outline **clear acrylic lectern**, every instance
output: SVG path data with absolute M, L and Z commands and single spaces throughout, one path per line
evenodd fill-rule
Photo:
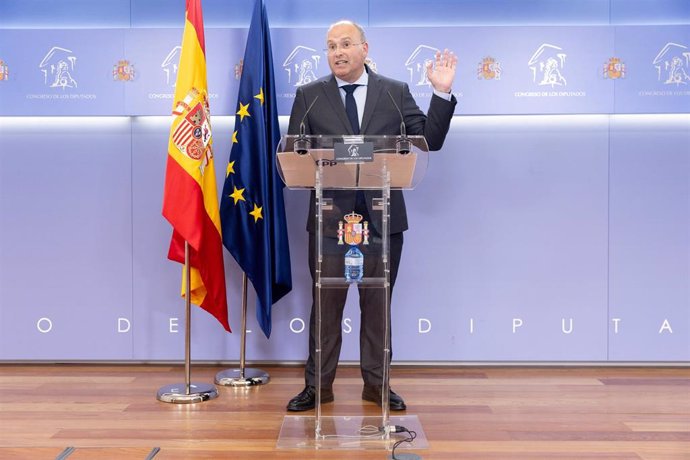
M 285 416 L 278 443 L 278 448 L 369 449 L 390 449 L 395 440 L 391 435 L 391 425 L 403 425 L 418 433 L 414 444 L 399 447 L 426 448 L 426 439 L 416 416 L 389 417 L 390 320 L 389 249 L 389 215 L 390 193 L 392 189 L 412 189 L 423 179 L 428 163 L 428 146 L 423 136 L 328 136 L 287 135 L 282 137 L 277 154 L 277 166 L 284 183 L 291 189 L 310 189 L 315 191 L 316 214 L 314 218 L 316 238 L 315 263 L 316 393 L 315 416 Z M 361 294 L 364 288 L 382 302 L 385 332 L 381 338 L 381 356 L 383 373 L 382 408 L 381 416 L 323 416 L 321 404 L 322 376 L 322 310 L 329 308 L 327 298 L 329 289 L 348 289 L 351 284 L 356 284 Z M 366 201 L 370 221 L 366 221 L 349 206 L 355 201 L 342 198 L 361 192 Z

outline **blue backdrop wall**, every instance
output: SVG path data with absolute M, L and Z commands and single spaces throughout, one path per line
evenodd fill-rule
M 534 0 L 414 1 L 352 0 L 351 18 L 367 26 L 371 60 L 379 72 L 406 81 L 424 110 L 431 92 L 418 69 L 435 49 L 452 48 L 461 58 L 455 88 L 459 105 L 443 151 L 433 154 L 425 182 L 406 195 L 411 221 L 393 303 L 394 348 L 396 361 L 690 362 L 690 3 L 683 0 Z M 183 358 L 184 303 L 178 297 L 180 268 L 166 259 L 171 228 L 160 215 L 176 53 L 184 15 L 184 0 L 0 0 L 0 360 L 167 360 Z M 281 115 L 288 115 L 296 85 L 329 73 L 322 47 L 327 25 L 343 17 L 342 1 L 267 0 Z M 219 181 L 229 154 L 238 85 L 236 70 L 243 55 L 252 2 L 204 0 L 211 104 Z M 305 359 L 310 295 L 304 226 L 307 204 L 305 191 L 286 192 L 294 290 L 274 307 L 273 336 L 266 341 L 254 320 L 254 294 L 250 293 L 248 360 L 295 362 Z M 237 360 L 240 334 L 226 334 L 212 317 L 194 308 L 192 355 L 194 360 Z M 241 272 L 226 252 L 226 271 L 231 324 L 238 333 L 240 321 Z M 343 359 L 358 360 L 358 310 L 354 290 L 346 311 Z M 71 81 L 59 84 L 52 69 L 58 60 L 68 63 Z M 117 78 L 123 60 L 132 79 Z

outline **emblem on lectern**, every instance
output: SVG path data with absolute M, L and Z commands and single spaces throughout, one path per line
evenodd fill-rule
M 369 230 L 367 221 L 362 222 L 363 216 L 354 212 L 354 211 L 344 216 L 345 222 L 339 220 L 338 233 L 338 244 L 342 245 L 346 243 L 351 246 L 345 254 L 344 263 L 344 272 L 345 280 L 350 283 L 355 283 L 361 281 L 363 277 L 363 270 L 364 256 L 357 246 L 361 244 L 369 245 Z

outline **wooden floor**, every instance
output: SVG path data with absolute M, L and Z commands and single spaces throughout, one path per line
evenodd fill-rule
M 429 449 L 409 450 L 424 459 L 623 459 L 668 460 L 690 459 L 690 368 L 477 367 L 439 368 L 395 368 L 392 373 L 392 387 L 407 400 L 407 415 L 417 415 L 429 442 Z M 184 381 L 184 366 L 27 365 L 0 364 L 0 459 L 56 459 L 69 447 L 75 448 L 67 459 L 233 459 L 256 458 L 304 459 L 390 459 L 390 451 L 276 449 L 287 401 L 303 388 L 302 369 L 295 367 L 263 368 L 272 376 L 269 385 L 244 389 L 220 387 L 218 399 L 191 405 L 161 403 L 155 397 L 159 387 Z M 325 415 L 378 415 L 381 409 L 361 399 L 361 379 L 357 368 L 341 368 L 334 388 L 336 401 L 326 406 Z M 193 366 L 192 381 L 211 384 L 220 367 Z M 161 449 L 152 457 L 153 448 Z

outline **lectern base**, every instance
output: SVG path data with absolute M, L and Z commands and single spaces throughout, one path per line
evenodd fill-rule
M 321 435 L 316 437 L 316 418 L 312 416 L 285 416 L 276 447 L 280 449 L 320 449 L 391 450 L 396 442 L 407 437 L 408 433 L 390 433 L 389 438 L 378 430 L 382 422 L 382 416 L 321 416 Z M 401 425 L 418 434 L 412 443 L 401 443 L 396 450 L 425 449 L 429 447 L 426 437 L 418 417 L 414 415 L 390 416 L 390 425 Z

